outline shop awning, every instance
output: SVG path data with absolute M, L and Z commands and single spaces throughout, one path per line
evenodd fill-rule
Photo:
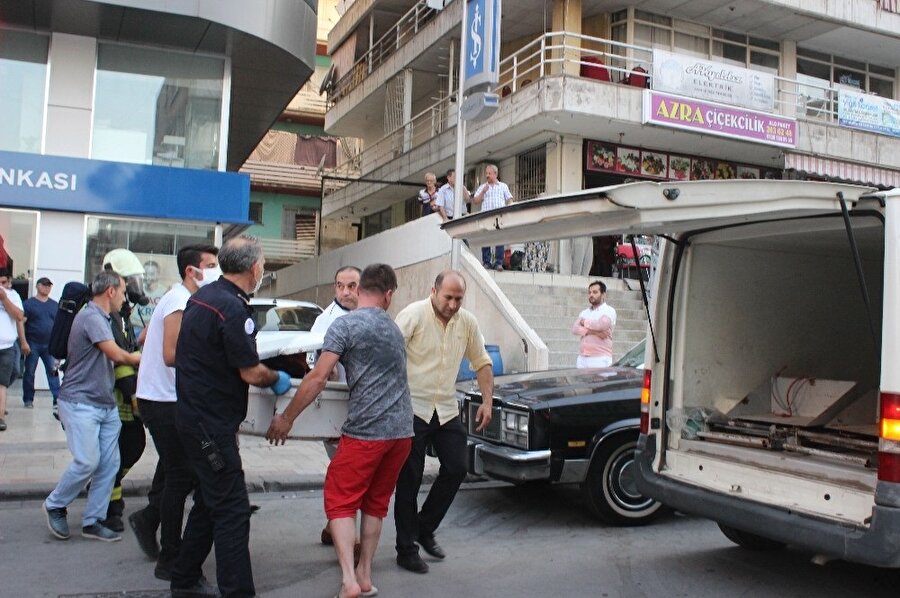
M 868 166 L 830 159 L 790 152 L 785 152 L 785 169 L 791 169 L 808 174 L 857 183 L 870 184 L 886 187 L 900 187 L 900 170 Z

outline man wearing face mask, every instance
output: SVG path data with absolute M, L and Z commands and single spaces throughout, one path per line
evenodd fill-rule
M 138 407 L 144 424 L 150 433 L 159 457 L 153 488 L 150 493 L 148 506 L 131 514 L 128 519 L 140 547 L 151 558 L 158 559 L 154 573 L 157 578 L 170 581 L 173 563 L 179 552 L 185 501 L 194 487 L 194 479 L 175 426 L 176 400 L 175 373 L 175 350 L 181 326 L 182 316 L 189 299 L 198 289 L 218 279 L 221 274 L 217 260 L 218 248 L 211 245 L 191 245 L 180 249 L 175 259 L 182 282 L 174 285 L 159 301 L 147 325 L 142 356 L 142 365 L 138 373 L 137 386 Z M 160 528 L 161 550 L 156 540 L 156 529 Z
M 233 597 L 254 596 L 255 592 L 249 551 L 250 505 L 237 440 L 238 427 L 247 414 L 249 384 L 271 388 L 275 394 L 283 394 L 291 388 L 290 378 L 286 372 L 271 370 L 260 362 L 256 347 L 256 326 L 249 303 L 249 295 L 259 289 L 264 273 L 265 260 L 259 241 L 247 235 L 228 240 L 219 251 L 218 259 L 223 275 L 216 281 L 201 288 L 187 301 L 175 351 L 176 428 L 188 462 L 197 480 L 194 502 L 184 530 L 181 546 L 171 574 L 172 596 L 211 595 Z M 215 545 L 217 589 L 202 580 L 202 566 L 213 544 Z

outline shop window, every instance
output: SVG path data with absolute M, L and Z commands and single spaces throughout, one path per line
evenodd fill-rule
M 5 29 L 0 36 L 0 112 L 3 116 L 3 123 L 0 127 L 0 150 L 33 153 L 40 153 L 42 149 L 43 121 L 45 103 L 49 39 L 43 35 Z
M 155 306 L 164 293 L 175 283 L 181 281 L 176 262 L 176 253 L 182 247 L 193 244 L 212 244 L 214 237 L 214 227 L 209 225 L 181 223 L 168 221 L 133 220 L 93 217 L 87 218 L 85 278 L 90 281 L 102 268 L 103 257 L 112 249 L 123 248 L 131 250 L 143 264 L 145 270 L 144 291 L 150 299 L 150 304 L 133 310 L 131 321 L 136 328 L 142 328 L 147 324 Z
M 6 273 L 14 279 L 14 286 L 20 291 L 24 290 L 26 294 L 32 285 L 33 271 L 35 260 L 35 254 L 37 227 L 37 213 L 29 211 L 5 209 L 0 209 L 0 270 Z
M 91 158 L 134 163 L 218 170 L 224 70 L 224 61 L 220 58 L 152 49 L 101 43 L 98 48 L 94 117 Z

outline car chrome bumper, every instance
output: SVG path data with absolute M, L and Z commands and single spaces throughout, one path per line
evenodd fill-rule
M 532 451 L 494 445 L 489 443 L 470 439 L 467 443 L 469 472 L 514 483 L 550 479 L 551 452 L 549 449 Z

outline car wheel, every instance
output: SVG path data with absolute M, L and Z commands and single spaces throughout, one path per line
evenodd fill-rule
M 734 543 L 741 547 L 749 550 L 760 551 L 778 550 L 784 548 L 787 544 L 747 532 L 719 523 L 718 525 L 723 534 Z
M 661 503 L 644 496 L 637 490 L 636 479 L 638 472 L 634 457 L 635 448 L 637 444 L 636 435 L 629 434 L 615 436 L 603 443 L 595 452 L 585 481 L 582 485 L 582 494 L 587 505 L 592 514 L 605 522 L 616 525 L 629 526 L 641 525 L 649 522 L 658 515 L 662 507 Z

